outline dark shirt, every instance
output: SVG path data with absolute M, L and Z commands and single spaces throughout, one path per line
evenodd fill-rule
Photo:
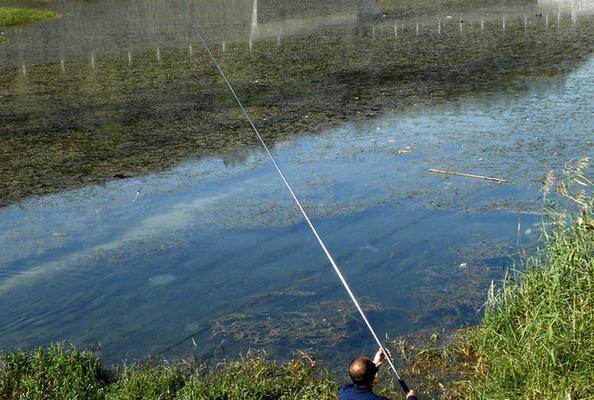
M 365 388 L 357 386 L 351 383 L 342 385 L 339 390 L 339 400 L 388 400 L 387 398 L 375 395 L 370 389 Z
M 365 388 L 357 386 L 351 383 L 342 385 L 339 390 L 339 400 L 388 400 L 387 398 L 380 396 L 375 395 L 370 389 Z M 409 397 L 408 400 L 417 400 L 413 397 Z

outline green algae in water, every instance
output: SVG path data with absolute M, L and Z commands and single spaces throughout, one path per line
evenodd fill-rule
M 3 70 L 4 79 L 0 84 L 0 105 L 3 118 L 1 175 L 5 184 L 0 190 L 0 205 L 10 204 L 32 195 L 41 195 L 75 187 L 164 170 L 188 159 L 245 150 L 257 145 L 242 116 L 200 47 L 196 46 L 190 57 L 186 49 L 162 47 L 158 61 L 153 50 L 135 53 L 130 66 L 125 54 L 94 55 L 92 66 L 89 59 L 66 60 L 63 66 L 51 63 Z M 445 27 L 441 36 L 432 31 L 402 31 L 395 40 L 390 23 L 360 24 L 353 28 L 327 27 L 310 34 L 284 38 L 279 46 L 266 40 L 255 42 L 251 50 L 241 43 L 229 43 L 224 51 L 214 51 L 264 136 L 271 143 L 305 132 L 317 132 L 349 121 L 366 120 L 393 111 L 409 109 L 424 104 L 438 104 L 464 93 L 510 88 L 519 76 L 546 76 L 565 73 L 576 67 L 591 51 L 592 25 L 585 23 L 572 28 L 565 17 L 560 27 L 551 30 L 539 23 L 531 24 L 526 32 L 519 20 L 510 18 L 507 29 L 503 30 L 493 22 L 488 24 L 488 34 L 477 34 L 478 24 L 461 33 L 454 27 Z
M 296 344 L 300 347 L 321 346 L 330 347 L 345 340 L 349 337 L 349 331 L 350 321 L 358 319 L 357 311 L 352 307 L 351 303 L 344 301 L 313 303 L 299 310 L 283 312 L 281 316 L 271 316 L 268 310 L 252 312 L 248 314 L 236 313 L 225 315 L 213 321 L 209 340 L 231 339 L 238 342 L 248 343 L 260 347 L 289 341 Z M 363 309 L 367 312 L 382 312 L 384 308 L 371 304 L 363 304 Z

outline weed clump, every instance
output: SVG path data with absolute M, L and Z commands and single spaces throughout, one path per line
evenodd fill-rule
M 46 348 L 40 348 L 29 353 L 17 351 L 0 356 L 0 400 L 69 400 L 74 399 L 97 400 L 143 400 L 147 399 L 178 400 L 240 399 L 245 400 L 277 399 L 296 400 L 307 399 L 326 400 L 335 399 L 338 386 L 328 371 L 318 366 L 314 359 L 305 354 L 292 361 L 281 363 L 272 362 L 262 353 L 247 355 L 239 360 L 211 369 L 194 364 L 172 364 L 150 362 L 123 367 L 111 373 L 105 370 L 96 354 L 88 351 L 80 351 L 57 344 Z
M 204 379 L 196 376 L 190 379 L 187 385 L 180 394 L 179 399 L 187 400 L 194 399 L 277 399 L 335 399 L 338 387 L 333 378 L 328 372 L 318 367 L 312 359 L 305 357 L 282 364 L 271 363 L 261 356 L 257 356 L 243 359 L 228 365 L 223 369 L 211 373 Z
M 0 359 L 0 399 L 5 400 L 19 399 L 36 400 L 45 400 L 78 399 L 96 400 L 103 399 L 103 392 L 108 380 L 108 375 L 95 354 L 89 351 L 77 351 L 73 348 L 67 348 L 60 344 L 54 344 L 47 348 L 41 348 L 29 353 L 21 351 L 17 351 L 5 354 Z
M 172 400 L 176 399 L 177 394 L 185 385 L 188 378 L 188 373 L 180 368 L 152 363 L 141 366 L 126 367 L 118 374 L 118 378 L 109 388 L 105 397 L 106 400 L 116 400 L 121 399 L 134 400 L 151 399 Z

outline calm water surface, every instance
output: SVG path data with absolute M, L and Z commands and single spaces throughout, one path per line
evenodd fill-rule
M 391 337 L 419 332 L 449 330 L 476 322 L 490 281 L 501 277 L 517 248 L 529 248 L 538 240 L 541 205 L 541 179 L 548 170 L 560 170 L 567 160 L 594 154 L 594 60 L 591 56 L 592 7 L 587 3 L 542 2 L 523 7 L 464 9 L 464 23 L 449 23 L 439 11 L 402 16 L 382 11 L 375 2 L 339 2 L 296 9 L 285 2 L 230 1 L 213 4 L 196 1 L 190 4 L 191 12 L 226 63 L 231 80 L 236 83 L 267 133 L 280 125 L 292 135 L 269 135 L 275 153 L 379 331 Z M 66 175 L 81 178 L 75 189 L 10 201 L 0 211 L 0 349 L 27 348 L 59 340 L 88 345 L 100 343 L 107 362 L 153 354 L 196 357 L 207 362 L 236 357 L 240 351 L 263 348 L 282 358 L 299 349 L 314 349 L 325 362 L 349 360 L 356 353 L 373 351 L 373 344 L 278 177 L 243 125 L 226 141 L 243 141 L 239 147 L 218 146 L 163 171 L 85 186 L 83 177 L 93 182 L 93 168 L 83 165 Z M 185 63 L 201 51 L 179 9 L 169 1 L 102 1 L 91 4 L 56 2 L 64 16 L 60 20 L 7 31 L 8 41 L 0 50 L 2 71 L 11 71 L 0 98 L 11 110 L 2 112 L 5 147 L 30 135 L 31 160 L 17 154 L 1 166 L 8 183 L 10 169 L 46 154 L 45 164 L 70 150 L 61 132 L 88 133 L 110 145 L 123 130 L 117 107 L 103 108 L 95 84 L 108 88 L 143 80 L 145 69 L 129 70 L 138 62 L 157 65 L 166 87 L 187 90 L 190 79 L 214 97 L 164 97 L 158 108 L 153 101 L 160 97 L 145 83 L 124 96 L 130 103 L 145 99 L 156 114 L 146 116 L 147 126 L 135 121 L 133 136 L 145 130 L 194 130 L 188 105 L 208 101 L 229 104 L 201 114 L 203 126 L 218 129 L 231 119 L 241 120 L 213 73 L 201 83 L 189 68 L 211 68 L 204 57 Z M 446 47 L 459 42 L 467 34 L 469 55 L 460 55 L 443 66 L 436 59 L 427 74 L 401 80 L 388 76 L 378 59 L 367 64 L 357 53 L 385 48 L 422 55 L 433 42 Z M 339 48 L 347 66 L 332 82 L 313 60 L 291 67 L 290 52 L 266 53 L 284 47 L 310 44 L 326 56 Z M 503 177 L 512 181 L 505 185 L 428 173 L 428 168 L 443 168 Z M 58 99 L 70 68 L 87 83 L 63 101 Z M 492 45 L 487 74 L 463 61 L 484 50 Z M 263 103 L 283 103 L 283 92 L 292 101 L 278 106 L 288 121 L 275 122 L 273 112 L 258 113 Z M 558 52 L 542 54 L 520 49 L 540 37 Z M 59 125 L 79 103 L 86 103 L 81 125 Z M 350 98 L 337 100 L 348 111 L 341 115 L 332 103 L 335 90 Z M 239 65 L 250 49 L 258 55 L 247 70 Z M 135 152 L 131 148 L 103 161 L 109 165 Z M 470 69 L 468 79 L 454 74 L 444 82 L 461 64 Z M 261 78 L 266 84 L 254 98 L 249 94 Z M 165 149 L 175 149 L 175 143 L 150 137 Z M 274 79 L 290 69 L 288 87 Z M 507 37 L 517 50 L 498 46 Z M 517 62 L 515 71 L 497 62 Z M 166 56 L 185 58 L 167 65 Z M 51 186 L 53 172 L 41 184 Z M 27 186 L 28 176 L 14 187 Z M 177 152 L 188 149 L 180 140 Z

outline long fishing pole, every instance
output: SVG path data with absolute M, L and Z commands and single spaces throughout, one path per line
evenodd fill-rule
M 345 278 L 311 220 L 301 203 L 299 199 L 276 160 L 272 154 L 238 96 L 208 45 L 204 37 L 192 19 L 186 2 L 182 0 L 182 7 L 187 18 L 194 32 L 201 41 L 209 56 L 231 92 L 242 112 L 252 128 L 265 151 L 285 185 L 322 249 L 348 294 L 362 318 L 374 339 L 382 351 L 391 369 L 395 375 L 404 393 L 408 394 L 409 388 L 398 372 L 388 352 L 383 345 L 372 326 Z

